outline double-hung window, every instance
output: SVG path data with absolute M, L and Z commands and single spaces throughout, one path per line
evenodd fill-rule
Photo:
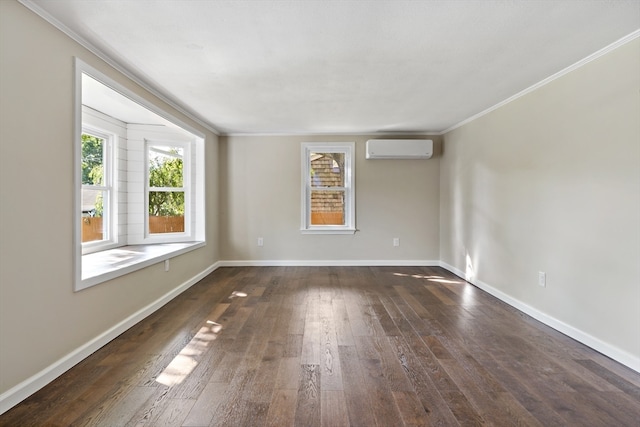
M 113 166 L 113 155 L 114 135 L 95 129 L 84 127 L 81 136 L 81 223 L 81 239 L 83 246 L 83 254 L 102 250 L 115 243 L 117 238 L 114 228 L 115 207 L 114 198 L 113 177 L 114 173 Z
M 302 143 L 302 224 L 301 229 L 302 233 L 333 234 L 353 234 L 355 230 L 355 208 L 354 159 L 355 143 Z
M 189 234 L 190 222 L 190 179 L 189 145 L 177 143 L 159 143 L 146 141 L 147 165 L 146 170 L 147 184 L 146 188 L 147 216 L 147 236 L 161 235 L 164 239 L 170 235 L 181 238 Z

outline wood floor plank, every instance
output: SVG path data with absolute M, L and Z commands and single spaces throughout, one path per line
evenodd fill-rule
M 83 420 L 77 423 L 78 426 L 85 427 L 103 426 L 108 427 L 116 425 L 127 426 L 139 409 L 142 406 L 158 392 L 158 388 L 144 387 L 134 387 L 122 393 L 115 393 L 101 405 L 89 413 L 84 415 Z
M 300 295 L 304 293 L 299 292 L 297 298 L 292 299 L 292 311 L 291 318 L 288 330 L 288 335 L 298 335 L 302 336 L 304 332 L 305 321 L 307 314 L 307 308 L 308 306 L 306 298 L 300 302 Z
M 154 426 L 154 421 L 163 410 L 169 399 L 168 397 L 169 387 L 158 387 L 156 392 L 144 404 L 140 405 L 139 409 L 127 424 L 130 426 L 140 427 L 149 426 Z
M 71 391 L 65 383 L 55 381 L 45 386 L 42 390 L 11 410 L 11 418 L 15 424 L 34 425 L 38 423 L 37 412 L 45 412 L 54 411 L 58 405 L 64 406 L 69 404 L 73 404 L 79 395 L 84 396 L 87 392 L 91 397 L 92 393 L 92 384 L 86 384 L 78 380 L 86 375 L 105 379 L 109 378 L 108 373 L 111 367 L 105 366 L 98 366 L 97 363 L 90 363 L 87 359 L 78 365 L 68 373 L 71 382 L 78 382 L 78 388 Z M 110 390 L 115 381 L 112 381 L 100 390 Z M 0 416 L 0 426 L 6 417 Z M 138 366 L 134 362 L 128 366 Z
M 420 337 L 412 334 L 406 334 L 404 337 L 414 353 L 419 362 L 423 367 L 430 381 L 434 384 L 450 410 L 461 425 L 479 425 L 484 424 L 484 421 L 479 415 L 445 370 L 441 363 L 431 352 Z
M 180 426 L 187 427 L 195 427 L 208 426 L 211 422 L 217 408 L 220 404 L 229 384 L 222 382 L 209 382 L 202 392 L 198 395 L 187 416 Z
M 351 327 L 344 300 L 344 298 L 332 301 L 333 316 L 336 333 L 337 342 L 339 346 L 351 346 L 355 345 Z
M 576 346 L 574 341 L 562 334 L 561 339 L 565 342 L 569 341 L 569 345 L 573 343 L 572 350 L 580 353 L 581 357 L 574 358 L 574 360 L 589 360 L 610 372 L 622 378 L 636 387 L 640 388 L 640 375 L 636 375 L 637 372 L 628 367 L 623 365 L 604 355 L 594 350 L 582 345 Z
M 640 424 L 640 401 L 627 396 L 621 396 L 621 392 L 606 392 L 595 391 L 583 394 L 578 393 L 579 397 L 583 400 L 583 405 L 589 405 L 601 414 L 605 414 L 610 419 L 612 423 L 620 423 L 620 425 L 632 425 L 636 423 Z
M 401 313 L 403 319 L 407 321 L 418 334 L 423 335 L 440 335 L 441 329 L 435 320 L 436 314 L 432 308 L 428 310 L 423 305 L 418 302 L 412 304 L 410 303 L 416 299 L 401 287 L 394 287 L 400 296 L 392 297 L 392 301 Z
M 388 425 L 396 425 L 400 423 L 401 417 L 395 402 L 391 397 L 392 389 L 387 381 L 381 361 L 373 359 L 360 360 L 364 377 L 365 389 L 367 393 L 373 415 L 377 425 L 387 426 Z
M 300 357 L 302 353 L 303 338 L 303 334 L 287 334 L 286 339 L 283 351 L 283 357 Z
M 339 348 L 341 365 L 343 374 L 344 388 L 344 392 L 350 426 L 358 426 L 367 427 L 375 425 L 371 404 L 368 394 L 367 385 L 364 379 L 361 365 L 355 347 L 351 346 L 340 346 Z
M 267 345 L 266 349 L 259 364 L 248 399 L 254 403 L 267 404 L 271 401 L 273 392 L 275 387 L 278 374 L 282 351 L 282 344 L 270 341 Z
M 494 420 L 497 425 L 522 425 L 521 414 L 517 410 L 505 411 L 506 405 L 497 398 L 507 393 L 503 391 L 497 392 L 489 392 L 480 385 L 465 369 L 461 367 L 457 361 L 453 359 L 441 361 L 445 368 L 467 400 L 471 403 L 475 412 L 479 414 L 485 420 L 489 419 Z M 510 406 L 517 407 L 515 403 Z
M 220 404 L 212 411 L 212 418 L 209 426 L 241 426 L 245 415 L 244 412 L 250 410 L 251 406 L 245 396 L 249 393 L 256 371 L 255 369 L 240 369 L 228 386 L 224 394 L 220 396 Z
M 584 395 L 573 392 L 560 392 L 555 395 L 554 409 L 566 420 L 566 423 L 575 423 L 575 425 L 584 425 L 607 426 L 619 425 L 624 426 L 631 425 L 639 419 L 636 417 L 630 425 L 622 419 L 618 418 L 607 411 L 603 411 L 599 408 L 593 405 L 593 396 L 591 393 Z
M 395 402 L 399 409 L 401 416 L 402 422 L 404 426 L 428 426 L 432 424 L 429 421 L 428 417 L 415 393 L 411 392 L 393 391 L 392 394 Z
M 374 342 L 377 350 L 380 356 L 381 367 L 383 371 L 384 377 L 391 391 L 404 391 L 411 392 L 413 389 L 407 376 L 404 367 L 406 360 L 406 356 L 399 344 L 401 340 L 397 337 L 375 337 Z
M 407 377 L 411 383 L 413 391 L 421 405 L 422 411 L 426 416 L 428 425 L 442 425 L 455 426 L 459 424 L 449 407 L 430 377 L 425 370 L 425 368 L 416 356 L 410 345 L 405 340 L 398 337 L 395 344 L 398 352 L 402 367 Z M 411 392 L 396 392 L 399 393 L 413 393 Z M 415 408 L 410 411 L 414 412 Z
M 266 426 L 272 427 L 293 426 L 295 422 L 295 418 L 298 392 L 297 393 L 297 385 L 296 388 L 288 389 L 276 389 L 273 395 L 269 408 L 265 422 Z
M 437 298 L 445 305 L 450 306 L 456 305 L 456 302 L 450 297 L 449 293 L 446 289 L 441 286 L 437 286 L 433 284 L 428 284 L 423 286 Z
M 275 382 L 275 390 L 281 390 L 285 389 L 292 390 L 297 390 L 299 385 L 299 379 L 300 375 L 299 368 L 302 365 L 300 357 L 282 357 L 279 362 L 278 371 Z
M 384 306 L 378 296 L 374 295 L 370 295 L 368 299 L 374 314 L 375 314 L 376 318 L 384 332 L 386 336 L 398 336 L 402 334 L 394 322 L 389 313 Z
M 229 345 L 231 340 L 220 338 L 215 347 L 210 347 L 207 352 L 202 355 L 197 361 L 195 368 L 180 382 L 171 387 L 168 398 L 187 399 L 198 396 L 210 381 L 214 373 L 225 357 L 226 353 L 223 348 Z
M 68 402 L 58 402 L 64 406 L 66 410 L 61 413 L 57 412 L 51 415 L 48 419 L 44 420 L 41 424 L 49 426 L 66 426 L 71 425 L 86 414 L 92 408 L 97 406 L 108 394 L 113 388 L 113 384 L 103 383 L 99 382 L 88 387 L 79 397 Z M 38 422 L 32 423 L 27 417 L 15 425 L 36 425 L 41 423 Z
M 255 335 L 254 333 L 256 328 L 259 327 L 263 320 L 266 309 L 265 305 L 254 305 L 250 307 L 244 307 L 239 310 L 244 312 L 242 313 L 247 315 L 244 321 L 238 319 L 239 329 L 236 333 L 230 326 L 231 332 L 226 332 L 229 334 L 234 334 L 234 342 L 229 350 L 231 352 L 245 353 L 252 339 Z
M 256 315 L 247 321 L 245 326 L 239 331 L 239 335 L 252 331 L 251 335 L 245 338 L 250 341 L 247 347 L 243 352 L 241 361 L 233 376 L 219 406 L 217 407 L 210 425 L 215 426 L 242 425 L 252 424 L 257 426 L 258 422 L 255 417 L 259 415 L 262 423 L 266 417 L 268 409 L 268 404 L 252 401 L 250 397 L 260 365 L 268 346 L 268 340 L 273 327 L 273 322 L 260 322 L 260 316 Z M 258 304 L 254 313 L 264 313 L 266 308 Z
M 366 295 L 353 292 L 347 292 L 344 296 L 345 304 L 353 336 L 384 335 L 384 332 L 379 324 L 375 320 L 375 314 L 372 309 L 366 298 Z
M 269 407 L 269 403 L 255 402 L 251 401 L 247 401 L 244 410 L 241 414 L 241 417 L 238 424 L 231 424 L 229 425 L 250 426 L 261 427 L 265 425 Z
M 314 365 L 320 365 L 322 359 L 321 352 L 321 324 L 319 320 L 313 321 L 306 321 L 304 331 L 302 338 L 302 349 L 301 358 L 303 364 Z
M 169 399 L 164 406 L 163 410 L 159 413 L 155 419 L 151 419 L 149 425 L 156 427 L 165 427 L 182 426 L 188 415 L 195 403 L 195 399 L 181 399 Z
M 610 371 L 602 366 L 591 360 L 576 360 L 575 362 L 581 365 L 606 381 L 619 390 L 625 393 L 638 402 L 640 402 L 640 386 L 637 386 L 624 378 Z
M 359 359 L 366 360 L 380 360 L 380 355 L 377 350 L 374 341 L 374 337 L 370 336 L 358 336 L 354 338 L 355 342 L 355 348 Z
M 343 390 L 343 384 L 336 333 L 333 318 L 333 311 L 330 301 L 328 307 L 328 312 L 321 316 L 320 342 L 321 360 L 320 368 L 321 372 L 323 390 Z
M 349 424 L 347 409 L 343 390 L 321 390 L 321 423 L 322 427 L 333 427 L 348 426 Z
M 536 390 L 532 389 L 529 384 L 522 381 L 506 369 L 503 368 L 500 363 L 494 360 L 483 360 L 484 366 L 494 378 L 502 384 L 504 388 L 510 392 L 527 411 L 544 426 L 553 426 L 566 424 L 564 419 L 552 409 L 550 405 L 536 393 Z
M 632 426 L 640 419 L 640 374 L 561 334 L 439 267 L 246 267 L 220 268 L 30 397 L 0 417 L 1 427 L 58 426 L 295 426 L 498 425 L 557 426 Z
M 321 382 L 321 375 L 319 365 L 307 364 L 302 364 L 301 369 L 300 380 L 298 389 L 297 402 L 295 414 L 295 420 L 294 425 L 305 426 L 319 426 L 321 423 L 320 411 L 321 405 Z
M 286 299 L 284 295 L 276 294 L 269 299 L 271 308 L 276 311 L 275 315 L 273 332 L 270 338 L 271 341 L 278 342 L 284 345 L 287 341 L 287 338 L 289 334 L 289 327 L 293 314 L 292 304 Z

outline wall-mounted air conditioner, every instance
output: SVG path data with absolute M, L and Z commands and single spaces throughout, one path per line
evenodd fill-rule
M 432 157 L 433 153 L 433 141 L 422 139 L 373 139 L 366 142 L 366 159 L 428 159 Z

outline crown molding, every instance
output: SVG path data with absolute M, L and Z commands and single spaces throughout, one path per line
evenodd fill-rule
M 458 123 L 440 132 L 439 135 L 443 135 L 469 123 L 522 97 L 558 79 L 622 46 L 640 37 L 640 29 L 639 29 L 603 48 L 581 60 L 548 77 L 541 81 L 521 91 L 497 104 Z
M 325 132 L 275 132 L 271 133 L 259 132 L 254 133 L 248 132 L 231 132 L 227 133 L 223 132 L 219 136 L 232 137 L 275 137 L 298 136 L 306 137 L 319 136 L 377 136 L 412 137 L 439 136 L 443 134 L 438 131 L 417 131 L 405 132 L 401 131 L 395 132 L 387 131 L 383 132 L 375 131 L 355 131 L 349 132 L 327 131 Z

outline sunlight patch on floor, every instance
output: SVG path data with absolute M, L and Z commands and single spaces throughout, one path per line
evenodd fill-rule
M 448 284 L 460 284 L 464 283 L 463 281 L 447 279 L 443 276 L 429 275 L 408 274 L 402 273 L 393 273 L 393 275 L 403 277 L 410 277 L 418 279 L 424 279 L 433 282 Z
M 203 355 L 211 343 L 216 339 L 223 329 L 222 325 L 213 320 L 206 320 L 204 324 L 191 340 L 169 364 L 156 379 L 157 383 L 170 387 L 180 384 L 191 374 L 198 364 L 201 356 Z M 209 315 L 208 318 L 217 320 L 222 315 L 230 304 L 218 304 Z

